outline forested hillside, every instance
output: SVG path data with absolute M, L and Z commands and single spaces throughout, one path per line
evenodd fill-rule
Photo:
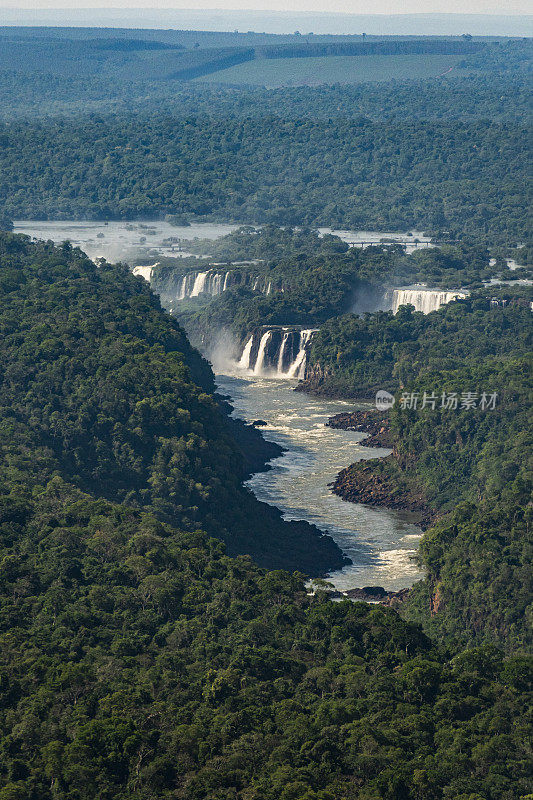
M 0 232 L 0 800 L 531 800 L 531 527 L 531 299 L 531 247 L 527 213 L 531 40 L 469 37 L 343 37 L 149 30 L 0 28 L 0 228 L 11 231 L 13 220 L 127 220 L 140 260 L 128 264 L 94 263 L 79 249 Z M 380 530 L 379 512 L 364 510 L 351 531 L 369 561 L 341 574 L 338 584 L 358 569 L 404 581 L 395 565 L 417 547 L 423 581 L 396 593 L 361 588 L 347 597 L 380 597 L 380 604 L 351 602 L 320 579 L 350 563 L 332 538 L 308 522 L 284 521 L 280 510 L 258 501 L 244 482 L 283 450 L 259 434 L 269 415 L 249 424 L 233 419 L 228 398 L 217 394 L 211 366 L 186 338 L 207 348 L 223 329 L 228 360 L 247 341 L 258 392 L 274 371 L 283 387 L 267 409 L 287 401 L 281 443 L 304 397 L 292 394 L 289 375 L 308 373 L 298 390 L 334 398 L 371 400 L 380 388 L 396 396 L 386 419 L 372 411 L 375 444 L 392 444 L 391 456 L 348 464 L 329 488 L 348 501 L 420 512 L 422 539 L 400 514 L 398 528 Z M 323 483 L 311 450 L 299 445 L 291 465 L 296 509 L 339 535 L 330 508 L 354 511 L 326 493 L 339 461 Z M 406 306 L 390 313 L 391 289 L 419 283 L 468 295 L 425 316 Z M 179 226 L 192 222 L 235 223 L 244 226 L 219 240 L 180 241 Z M 338 235 L 319 235 L 317 227 L 378 232 L 383 241 L 364 249 L 350 248 Z M 301 463 L 310 469 L 326 511 L 317 516 L 304 497 Z M 430 235 L 436 245 L 407 254 L 390 234 Z M 309 399 L 309 426 L 296 434 L 329 437 Z M 158 260 L 148 221 L 165 219 L 165 237 Z M 265 89 L 268 71 L 278 84 L 332 84 Z M 136 262 L 151 283 L 131 273 Z
M 481 120 L 475 123 L 394 121 L 386 125 L 364 119 L 292 120 L 273 118 L 235 120 L 198 117 L 185 120 L 165 117 L 116 119 L 92 116 L 75 122 L 15 123 L 0 126 L 0 203 L 10 218 L 129 218 L 174 213 L 238 222 L 272 222 L 282 225 L 338 225 L 351 229 L 446 231 L 447 238 L 475 237 L 512 246 L 528 237 L 525 210 L 521 200 L 526 190 L 527 127 Z
M 129 32 L 128 37 L 103 30 L 97 39 L 90 33 L 57 31 L 46 40 L 36 31 L 0 37 L 0 90 L 3 100 L 0 112 L 0 217 L 5 218 L 35 218 L 118 219 L 183 214 L 199 219 L 286 225 L 327 225 L 355 229 L 431 231 L 441 238 L 470 239 L 511 247 L 525 241 L 528 231 L 522 202 L 526 184 L 530 47 L 530 41 L 472 42 L 468 40 L 358 40 L 329 37 L 308 42 L 280 39 L 280 45 L 250 46 L 250 37 L 238 36 L 239 46 L 223 46 L 228 38 L 212 36 L 209 44 L 169 32 Z M 185 83 L 182 79 L 253 59 L 260 52 L 265 63 L 314 61 L 308 53 L 321 53 L 326 52 L 398 52 L 424 50 L 418 58 L 443 58 L 425 54 L 426 49 L 464 51 L 463 62 L 429 80 L 391 80 L 374 84 L 357 81 L 353 86 L 288 87 L 281 90 Z M 366 54 L 334 58 L 416 58 Z
M 95 266 L 79 252 L 4 234 L 1 239 L 2 473 L 0 507 L 0 679 L 2 684 L 0 794 L 1 800 L 151 800 L 155 797 L 194 800 L 331 800 L 445 800 L 476 797 L 485 800 L 518 800 L 529 792 L 523 694 L 528 686 L 527 661 L 486 647 L 452 657 L 431 643 L 417 626 L 402 621 L 393 610 L 347 602 L 333 603 L 322 590 L 310 598 L 298 575 L 260 570 L 249 558 L 225 556 L 223 544 L 209 535 L 237 529 L 245 514 L 249 542 L 260 542 L 258 506 L 239 489 L 240 460 L 229 428 L 213 399 L 211 373 L 143 282 L 119 267 Z M 268 521 L 270 549 L 280 546 L 275 524 Z
M 283 523 L 277 511 L 257 502 L 241 485 L 255 447 L 260 458 L 263 448 L 251 433 L 238 428 L 239 445 L 228 421 L 215 399 L 213 377 L 207 363 L 192 349 L 178 324 L 165 314 L 143 280 L 132 276 L 126 267 L 96 266 L 70 244 L 56 250 L 50 243 L 32 244 L 28 238 L 4 234 L 1 239 L 2 331 L 1 349 L 3 369 L 0 396 L 3 420 L 3 446 L 9 458 L 3 464 L 6 488 L 23 486 L 23 494 L 42 491 L 54 475 L 92 495 L 149 511 L 164 521 L 194 532 L 198 527 L 225 541 L 230 553 L 249 553 L 263 566 L 295 568 L 315 575 L 342 564 L 342 555 L 333 541 L 305 523 Z M 26 458 L 31 451 L 31 472 Z
M 14 117 L 117 112 L 159 113 L 162 107 L 178 118 L 199 113 L 221 116 L 325 116 L 369 114 L 387 118 L 396 114 L 426 118 L 521 118 L 524 112 L 522 100 L 527 94 L 532 48 L 528 39 L 469 40 L 465 38 L 326 36 L 277 36 L 253 33 L 211 33 L 206 31 L 28 28 L 0 28 L 0 88 L 3 100 L 0 117 L 10 122 Z M 252 89 L 250 84 L 268 85 L 273 68 L 281 91 Z M 300 83 L 322 84 L 319 91 L 296 86 Z M 226 68 L 232 63 L 245 64 L 240 73 Z M 504 102 L 512 92 L 513 103 Z
M 420 547 L 420 558 L 429 573 L 425 581 L 416 585 L 402 614 L 425 623 L 426 629 L 456 647 L 478 641 L 493 642 L 510 650 L 529 642 L 531 615 L 531 461 L 531 314 L 528 289 L 517 289 L 505 298 L 503 289 L 495 307 L 484 293 L 451 303 L 426 316 L 403 307 L 396 316 L 385 312 L 359 317 L 352 315 L 333 319 L 322 327 L 313 341 L 308 379 L 299 388 L 321 393 L 371 398 L 379 388 L 395 393 L 396 402 L 390 414 L 394 457 L 371 463 L 376 483 L 392 501 L 403 493 L 420 498 L 442 518 L 425 534 Z M 335 490 L 356 500 L 359 486 L 368 481 L 368 461 L 347 467 L 338 479 Z M 493 409 L 488 407 L 487 397 L 497 394 Z M 463 399 L 471 392 L 470 407 Z

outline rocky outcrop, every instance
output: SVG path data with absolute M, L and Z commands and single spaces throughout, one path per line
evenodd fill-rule
M 390 429 L 390 419 L 388 414 L 374 409 L 366 410 L 355 410 L 351 412 L 344 412 L 331 417 L 326 424 L 328 426 L 332 428 L 369 433 L 367 437 L 358 443 L 367 447 L 377 447 L 392 448 L 393 444 Z
M 295 391 L 305 392 L 312 395 L 315 394 L 322 395 L 321 388 L 324 382 L 331 374 L 331 370 L 326 367 L 324 369 L 320 363 L 315 363 L 309 366 L 306 371 L 305 380 L 301 381 L 295 389 Z
M 342 595 L 351 599 L 365 602 L 376 603 L 392 607 L 396 607 L 406 601 L 409 595 L 410 590 L 407 588 L 403 588 L 398 591 L 386 591 L 382 586 L 355 588 L 343 591 Z
M 441 588 L 442 590 L 442 585 L 439 583 L 431 597 L 430 604 L 431 602 L 430 611 L 431 617 L 435 616 L 438 612 L 444 608 L 444 603 Z
M 407 486 L 399 479 L 397 467 L 391 456 L 378 460 L 357 462 L 342 470 L 337 477 L 334 483 L 329 485 L 334 493 L 346 501 L 391 509 L 410 511 L 420 515 L 419 525 L 425 529 L 435 520 L 435 513 L 428 505 L 421 493 Z M 392 468 L 389 473 L 387 468 L 389 464 Z

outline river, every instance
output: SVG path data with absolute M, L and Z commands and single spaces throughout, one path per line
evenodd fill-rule
M 14 224 L 14 233 L 21 233 L 44 240 L 50 239 L 58 244 L 68 239 L 74 245 L 82 248 L 91 259 L 104 258 L 111 262 L 120 260 L 129 263 L 144 259 L 153 264 L 155 259 L 162 256 L 179 257 L 190 256 L 186 249 L 186 242 L 196 238 L 214 240 L 231 232 L 240 226 L 231 224 L 194 223 L 188 226 L 176 226 L 164 221 L 80 221 L 72 220 L 44 221 L 32 220 L 28 221 L 16 220 Z M 177 239 L 181 240 L 179 245 L 168 240 Z
M 390 590 L 411 586 L 413 582 L 423 577 L 413 560 L 422 532 L 414 523 L 412 514 L 368 507 L 343 501 L 329 490 L 327 485 L 334 480 L 340 470 L 356 460 L 374 458 L 389 454 L 390 450 L 363 447 L 358 443 L 366 434 L 329 428 L 325 424 L 330 416 L 357 406 L 353 403 L 313 398 L 293 390 L 297 382 L 254 376 L 235 369 L 215 373 L 220 392 L 231 396 L 235 415 L 248 421 L 263 420 L 268 424 L 261 429 L 266 438 L 287 448 L 285 454 L 273 461 L 271 471 L 255 474 L 248 484 L 258 498 L 281 509 L 286 519 L 304 519 L 329 532 L 339 546 L 352 559 L 353 564 L 331 574 L 329 580 L 339 590 L 374 585 Z
M 361 447 L 358 443 L 365 434 L 334 429 L 324 426 L 330 416 L 353 407 L 353 403 L 313 398 L 293 391 L 296 381 L 253 376 L 226 362 L 220 367 L 214 366 L 219 390 L 232 398 L 235 415 L 249 421 L 264 419 L 268 424 L 263 430 L 264 436 L 286 448 L 284 455 L 273 461 L 272 470 L 254 475 L 248 483 L 258 498 L 280 508 L 286 519 L 304 519 L 329 532 L 339 546 L 353 560 L 353 565 L 333 573 L 329 579 L 338 590 L 379 584 L 389 591 L 407 587 L 422 577 L 413 559 L 422 533 L 409 514 L 344 502 L 329 490 L 327 484 L 333 481 L 340 470 L 357 460 L 379 457 L 388 454 L 387 450 Z M 60 243 L 66 239 L 79 246 L 92 258 L 103 256 L 110 260 L 114 260 L 172 254 L 165 240 L 172 236 L 185 240 L 196 237 L 214 239 L 233 230 L 238 226 L 206 223 L 177 228 L 165 222 L 140 222 L 26 221 L 15 223 L 15 232 Z M 334 231 L 352 243 L 385 237 L 385 233 Z

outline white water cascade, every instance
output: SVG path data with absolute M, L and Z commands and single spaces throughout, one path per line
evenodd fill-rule
M 250 358 L 254 340 L 253 334 L 249 338 L 244 347 L 243 352 L 240 359 L 238 363 L 239 368 L 245 369 L 249 369 L 250 363 Z
M 196 276 L 193 287 L 190 297 L 196 297 L 204 292 L 208 275 L 208 272 L 199 272 Z
M 256 361 L 254 368 L 254 375 L 262 375 L 265 365 L 265 353 L 266 347 L 272 335 L 272 331 L 267 331 L 262 335 L 260 343 Z
M 236 269 L 225 271 L 212 269 L 205 271 L 192 271 L 182 275 L 165 277 L 161 283 L 156 280 L 155 289 L 169 302 L 180 301 L 200 296 L 218 296 L 228 290 L 237 286 L 247 287 L 263 294 L 270 294 L 273 290 L 284 291 L 284 286 L 280 283 L 274 283 L 261 276 L 253 275 L 248 272 Z M 134 269 L 135 274 L 141 274 L 149 281 L 152 277 L 152 267 L 138 267 Z
M 427 314 L 437 310 L 442 306 L 458 298 L 465 298 L 467 294 L 456 291 L 448 291 L 421 289 L 395 289 L 392 293 L 392 310 L 395 315 L 401 305 L 413 305 L 417 311 Z
M 250 371 L 257 376 L 268 376 L 287 379 L 304 379 L 305 375 L 308 346 L 316 329 L 302 330 L 296 328 L 280 327 L 258 329 L 247 339 L 238 363 L 239 368 Z
M 283 374 L 283 368 L 286 345 L 290 338 L 290 334 L 286 329 L 283 334 L 282 342 L 279 350 L 279 354 L 277 364 L 277 374 L 279 375 Z
M 300 349 L 293 364 L 290 367 L 287 374 L 289 378 L 295 377 L 299 379 L 304 379 L 307 359 L 307 346 L 310 341 L 312 336 L 316 331 L 316 329 L 309 329 L 307 330 L 302 330 L 300 336 Z
M 143 278 L 147 281 L 150 282 L 152 276 L 153 270 L 159 264 L 157 263 L 152 266 L 138 266 L 134 267 L 132 271 L 134 275 L 139 276 Z

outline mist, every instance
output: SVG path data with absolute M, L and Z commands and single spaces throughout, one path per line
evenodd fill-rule
M 240 345 L 235 335 L 228 329 L 223 329 L 211 336 L 204 353 L 205 357 L 211 362 L 214 372 L 224 374 L 233 373 L 240 356 Z

